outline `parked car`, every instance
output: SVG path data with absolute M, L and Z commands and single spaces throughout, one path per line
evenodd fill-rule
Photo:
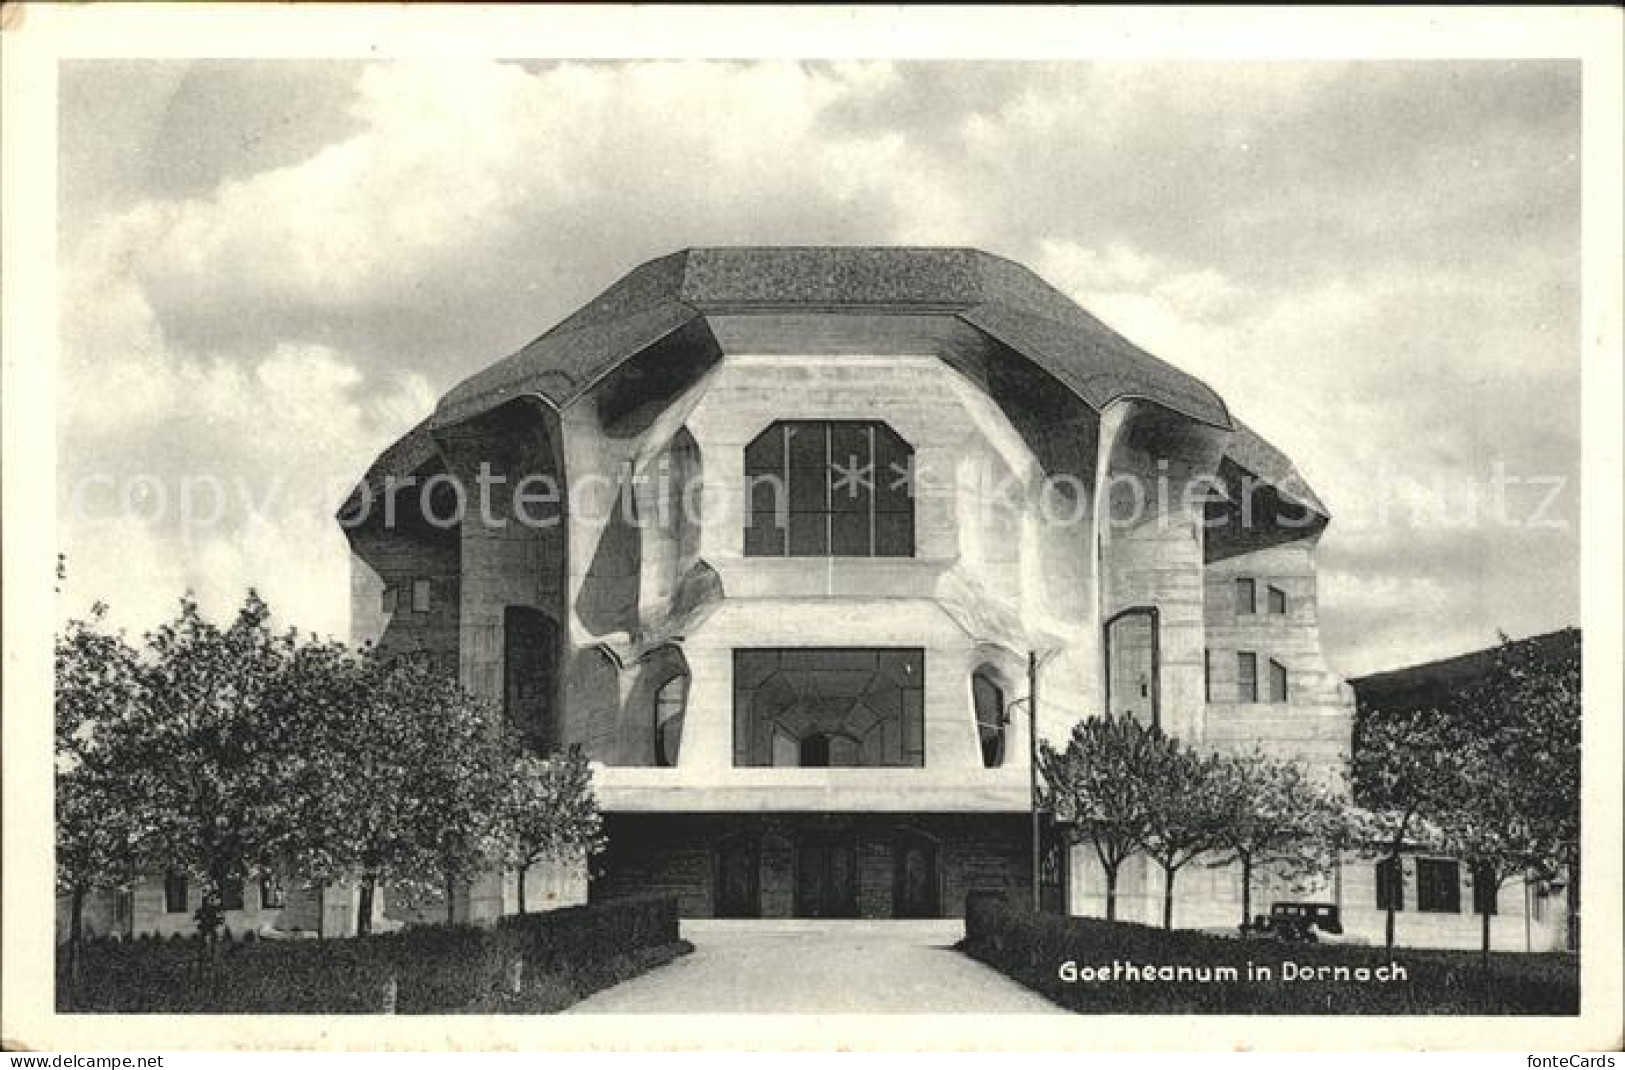
M 1253 935 L 1289 942 L 1321 942 L 1340 943 L 1345 942 L 1339 907 L 1331 903 L 1301 902 L 1275 902 L 1271 906 L 1269 915 L 1257 915 L 1252 924 Z

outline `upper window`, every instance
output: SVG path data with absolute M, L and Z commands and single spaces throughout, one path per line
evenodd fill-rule
M 973 675 L 972 686 L 976 720 L 983 762 L 986 768 L 998 767 L 1003 763 L 1005 747 L 1005 723 L 1003 694 L 989 674 L 979 671 Z
M 1458 863 L 1452 860 L 1440 859 L 1417 859 L 1417 909 L 1424 912 L 1460 913 L 1460 880 Z
M 261 909 L 282 909 L 285 905 L 285 895 L 281 880 L 273 876 L 264 876 L 259 881 L 260 903 Z
M 1285 591 L 1272 585 L 1268 587 L 1268 612 L 1273 615 L 1285 615 L 1287 611 L 1287 597 Z
M 745 449 L 746 519 L 744 546 L 746 556 L 830 557 L 910 557 L 914 551 L 913 449 L 884 423 L 849 421 L 780 421 L 757 436 Z
M 413 580 L 412 593 L 412 607 L 414 612 L 429 612 L 431 608 L 431 580 L 424 578 Z
M 655 698 L 655 748 L 656 764 L 671 768 L 677 764 L 680 747 L 688 679 L 684 674 L 672 678 L 657 691 Z
M 1256 581 L 1250 578 L 1238 578 L 1235 582 L 1235 589 L 1236 611 L 1239 615 L 1251 615 L 1257 613 L 1256 586 Z

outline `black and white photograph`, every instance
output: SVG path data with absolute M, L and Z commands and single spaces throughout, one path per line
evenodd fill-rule
M 994 1047 L 1618 1050 L 1620 1023 L 1620 11 L 1501 9 L 1429 21 L 1423 9 L 1235 10 L 870 9 L 103 7 L 6 5 L 4 1041 L 9 1050 Z

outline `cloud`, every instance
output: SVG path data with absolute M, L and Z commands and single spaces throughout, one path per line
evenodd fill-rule
M 977 244 L 1026 263 L 1136 342 L 1212 384 L 1244 419 L 1289 453 L 1336 514 L 1323 545 L 1326 643 L 1361 665 L 1481 634 L 1571 622 L 1578 612 L 1577 537 L 1572 527 L 1538 537 L 1481 524 L 1444 539 L 1382 503 L 1419 488 L 1457 499 L 1480 492 L 1498 463 L 1517 475 L 1578 479 L 1578 68 L 1572 64 L 442 63 L 198 66 L 187 73 L 83 65 L 63 100 L 64 153 L 107 182 L 75 181 L 64 195 L 63 483 L 91 473 L 218 474 L 315 498 L 349 479 L 456 381 L 525 343 L 643 259 L 697 244 Z M 182 561 L 163 561 L 167 529 L 65 524 L 82 575 L 113 583 L 121 559 L 142 564 L 120 593 L 178 593 L 177 584 L 275 585 L 303 620 L 336 620 L 347 597 L 339 537 L 325 514 L 260 494 Z M 109 106 L 147 134 L 102 140 Z M 1390 599 L 1450 623 L 1415 626 Z M 1562 517 L 1577 520 L 1577 491 L 1559 502 Z M 233 115 L 277 131 L 246 132 Z

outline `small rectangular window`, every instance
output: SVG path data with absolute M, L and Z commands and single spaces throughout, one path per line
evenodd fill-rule
M 1235 582 L 1236 611 L 1238 615 L 1252 615 L 1256 613 L 1256 581 L 1250 578 L 1239 578 Z
M 1284 703 L 1288 701 L 1288 676 L 1286 667 L 1273 659 L 1269 663 L 1270 674 L 1269 689 L 1269 700 L 1273 703 Z
M 381 602 L 382 613 L 392 614 L 396 611 L 398 603 L 398 588 L 393 584 L 388 584 L 382 589 Z
M 1460 913 L 1460 879 L 1458 863 L 1452 860 L 1438 859 L 1417 859 L 1417 906 L 1419 911 L 1433 913 Z
M 429 612 L 431 608 L 431 580 L 424 578 L 414 580 L 412 590 L 412 605 L 413 611 L 422 613 Z
M 1257 664 L 1257 654 L 1250 652 L 1238 652 L 1238 701 L 1245 703 L 1256 703 L 1258 699 Z
M 1271 585 L 1268 589 L 1268 612 L 1273 615 L 1285 615 L 1287 611 L 1287 600 L 1285 591 Z
M 1376 908 L 1384 912 L 1391 908 L 1396 911 L 1402 911 L 1404 907 L 1404 883 L 1402 863 L 1398 859 L 1388 858 L 1378 862 L 1375 867 L 1376 885 Z
M 260 901 L 260 909 L 282 909 L 285 905 L 285 897 L 281 882 L 276 877 L 262 877 L 259 883 Z
M 188 899 L 188 882 L 184 874 L 171 872 L 166 875 L 164 883 L 165 911 L 172 914 L 186 912 Z

